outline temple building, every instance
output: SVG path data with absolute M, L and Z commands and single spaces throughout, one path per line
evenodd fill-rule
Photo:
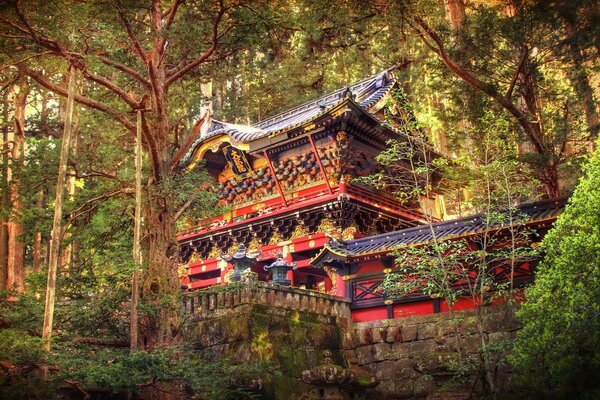
M 182 284 L 190 291 L 239 280 L 241 271 L 249 269 L 257 274 L 259 280 L 337 295 L 351 300 L 352 318 L 357 321 L 403 317 L 407 315 L 441 312 L 446 309 L 443 299 L 434 299 L 424 296 L 409 296 L 402 299 L 388 300 L 380 287 L 384 275 L 394 270 L 393 250 L 402 246 L 423 244 L 431 240 L 432 230 L 443 240 L 475 238 L 483 229 L 481 215 L 447 221 L 443 193 L 402 204 L 392 194 L 358 183 L 355 178 L 371 175 L 380 170 L 375 159 L 390 140 L 407 141 L 407 135 L 422 134 L 414 126 L 414 117 L 406 105 L 390 108 L 389 101 L 400 87 L 391 69 L 249 126 L 212 120 L 206 129 L 198 130 L 179 160 L 180 166 L 189 170 L 201 165 L 216 179 L 219 201 L 225 211 L 222 216 L 192 224 L 179 233 Z M 549 200 L 522 206 L 521 211 L 527 218 L 527 225 L 543 236 L 564 207 L 564 201 Z M 524 262 L 511 272 L 515 281 L 524 282 L 532 277 L 535 262 Z M 499 266 L 495 272 L 500 280 L 506 278 L 506 267 Z M 501 233 L 505 227 L 497 226 L 496 230 Z

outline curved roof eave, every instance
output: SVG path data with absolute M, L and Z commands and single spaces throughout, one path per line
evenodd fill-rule
M 230 139 L 230 143 L 246 144 L 263 137 L 277 135 L 310 123 L 320 117 L 337 108 L 345 101 L 351 97 L 358 97 L 358 101 L 350 100 L 368 114 L 371 108 L 379 110 L 383 100 L 398 82 L 391 74 L 392 68 L 348 87 L 328 94 L 317 99 L 300 105 L 284 112 L 259 122 L 251 126 L 234 124 L 213 120 L 207 134 L 195 141 L 181 160 L 179 164 L 187 164 L 191 160 L 195 163 L 199 159 L 197 155 L 199 148 L 204 148 L 205 143 L 212 142 L 213 138 L 227 135 Z

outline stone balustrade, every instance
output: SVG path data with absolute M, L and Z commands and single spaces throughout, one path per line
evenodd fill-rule
M 244 304 L 254 304 L 265 305 L 276 308 L 307 312 L 327 316 L 346 318 L 350 318 L 350 299 L 326 294 L 319 292 L 283 286 L 275 284 L 257 281 L 251 282 L 239 282 L 184 294 L 183 306 L 185 313 L 203 317 L 213 316 Z

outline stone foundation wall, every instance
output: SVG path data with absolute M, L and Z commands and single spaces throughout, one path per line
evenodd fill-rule
M 493 309 L 485 309 L 486 318 L 482 318 L 483 335 L 479 333 L 473 311 L 457 312 L 455 320 L 451 320 L 448 313 L 444 313 L 352 324 L 349 330 L 344 333 L 343 348 L 344 358 L 348 365 L 358 365 L 374 373 L 381 382 L 371 394 L 372 398 L 383 399 L 467 399 L 481 392 L 483 383 L 478 368 L 481 362 L 482 336 L 490 351 L 491 360 L 500 366 L 493 374 L 494 380 L 499 387 L 507 387 L 510 381 L 512 370 L 506 359 L 508 343 L 515 335 L 520 326 L 514 317 L 514 313 L 503 306 Z M 457 350 L 457 346 L 463 349 L 461 358 Z M 457 380 L 457 374 L 463 378 Z
M 483 387 L 479 372 L 481 337 L 491 349 L 492 362 L 501 366 L 494 372 L 494 379 L 500 387 L 506 386 L 510 379 L 512 371 L 509 365 L 498 362 L 506 357 L 505 345 L 520 327 L 512 312 L 504 307 L 486 308 L 482 326 L 483 334 L 479 334 L 473 310 L 458 312 L 454 320 L 446 313 L 352 324 L 350 317 L 349 302 L 345 299 L 318 293 L 255 282 L 233 286 L 213 292 L 197 292 L 186 299 L 185 308 L 192 316 L 188 331 L 196 349 L 209 360 L 227 358 L 244 364 L 262 360 L 268 361 L 276 367 L 278 374 L 262 378 L 265 385 L 262 399 L 303 400 L 312 388 L 300 382 L 301 372 L 321 364 L 323 350 L 331 350 L 335 362 L 344 366 L 358 366 L 372 372 L 381 382 L 367 397 L 373 399 L 458 399 L 477 398 Z M 463 349 L 461 358 L 456 350 L 458 346 Z M 456 380 L 456 375 L 461 375 L 464 379 Z
M 343 333 L 350 328 L 350 312 L 347 300 L 319 293 L 255 282 L 250 284 L 242 284 L 214 292 L 198 292 L 188 298 L 184 308 L 192 315 L 187 334 L 194 346 L 202 356 L 210 360 L 229 359 L 246 364 L 259 361 L 268 361 L 277 369 L 277 374 L 262 377 L 264 384 L 263 399 L 299 399 L 312 388 L 300 382 L 301 371 L 321 363 L 323 350 L 331 350 L 336 361 L 343 364 L 342 347 Z

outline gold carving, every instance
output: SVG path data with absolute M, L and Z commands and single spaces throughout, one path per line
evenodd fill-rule
M 324 266 L 323 268 L 326 273 L 330 279 L 332 283 L 332 287 L 330 291 L 329 290 L 329 294 L 335 295 L 337 292 L 337 269 L 334 267 L 330 267 Z
M 191 256 L 189 261 L 190 263 L 195 262 L 201 261 L 202 259 L 200 254 L 196 251 L 194 251 Z
M 224 283 L 228 283 L 230 282 L 230 278 L 234 271 L 232 270 L 234 269 L 231 269 L 227 271 L 223 277 L 223 279 Z
M 311 248 L 314 248 L 316 244 L 315 240 L 310 240 L 308 245 L 310 249 Z
M 320 223 L 318 228 L 317 231 L 332 235 L 333 236 L 337 236 L 337 229 L 334 223 L 328 218 L 323 218 Z
M 259 241 L 256 237 L 254 237 L 247 247 L 249 252 L 251 253 L 255 253 L 261 245 Z
M 219 256 L 221 252 L 220 253 L 220 249 L 216 246 L 212 246 L 212 248 L 208 256 L 208 258 L 215 258 Z
M 292 233 L 291 238 L 294 239 L 306 236 L 309 233 L 305 226 L 302 224 L 297 224 L 293 232 Z
M 279 232 L 274 231 L 269 241 L 269 244 L 273 244 L 278 243 L 283 241 L 283 239 L 279 233 Z
M 357 231 L 357 228 L 354 226 L 352 226 L 345 229 L 344 230 L 341 235 L 342 236 L 342 240 L 352 240 L 354 239 L 354 235 Z

